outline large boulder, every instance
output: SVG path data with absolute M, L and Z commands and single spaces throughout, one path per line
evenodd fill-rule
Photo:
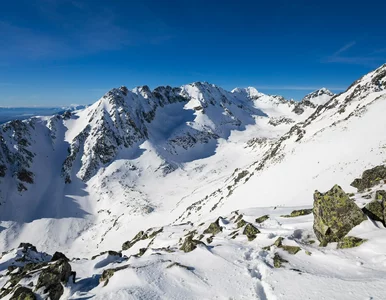
M 340 186 L 336 185 L 330 190 L 324 194 L 317 191 L 314 192 L 314 206 L 313 210 L 314 216 L 314 222 L 313 229 L 318 239 L 322 245 L 332 242 L 338 242 L 354 227 L 358 225 L 363 221 L 366 220 L 366 216 L 362 211 L 348 195 L 344 192 Z
M 382 181 L 380 180 L 385 180 L 386 182 L 386 166 L 382 165 L 369 169 L 364 171 L 361 178 L 356 178 L 351 184 L 351 186 L 356 187 L 359 191 L 363 191 L 368 188 L 371 188 L 377 185 Z
M 48 265 L 40 274 L 37 282 L 36 289 L 37 290 L 44 287 L 44 293 L 48 293 L 51 300 L 59 300 L 63 293 L 64 289 L 62 284 L 66 284 L 72 274 L 71 266 L 66 259 L 61 258 L 56 261 Z

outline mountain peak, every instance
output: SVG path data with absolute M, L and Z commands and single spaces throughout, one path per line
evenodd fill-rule
M 326 88 L 323 87 L 310 93 L 305 96 L 301 101 L 303 103 L 304 103 L 308 101 L 315 105 L 322 105 L 329 101 L 335 94 Z

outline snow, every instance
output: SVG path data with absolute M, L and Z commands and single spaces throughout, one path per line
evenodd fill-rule
M 293 112 L 297 104 L 278 96 L 264 95 L 252 87 L 235 89 L 229 92 L 208 83 L 195 83 L 176 88 L 158 88 L 158 97 L 145 86 L 131 90 L 113 89 L 93 105 L 74 112 L 71 118 L 42 117 L 35 119 L 32 127 L 26 119 L 28 148 L 35 155 L 29 169 L 34 173 L 34 184 L 28 184 L 25 192 L 17 191 L 17 182 L 10 172 L 0 180 L 0 252 L 16 248 L 20 242 L 30 242 L 43 252 L 63 251 L 71 258 L 82 258 L 70 262 L 77 274 L 77 284 L 67 284 L 64 299 L 214 299 L 337 299 L 382 299 L 385 282 L 385 227 L 367 220 L 349 233 L 369 240 L 358 248 L 337 250 L 334 244 L 324 248 L 306 242 L 315 238 L 312 228 L 313 215 L 294 218 L 281 218 L 295 209 L 312 207 L 313 193 L 316 189 L 324 192 L 339 183 L 346 192 L 355 192 L 350 183 L 366 169 L 385 162 L 386 137 L 385 132 L 386 91 L 371 82 L 378 73 L 371 72 L 340 95 L 334 96 L 324 87 L 306 96 L 317 108 L 305 105 L 301 114 Z M 213 238 L 213 242 L 188 253 L 178 250 L 187 233 L 196 229 L 199 233 L 220 216 L 226 218 L 220 223 L 224 230 Z M 104 254 L 91 261 L 92 256 L 107 250 L 120 250 L 123 243 L 132 239 L 140 230 L 164 227 L 150 246 L 148 240 L 139 241 L 131 249 L 123 251 L 123 259 Z M 232 240 L 229 235 L 237 229 L 231 220 L 236 210 L 262 232 L 251 242 L 241 234 Z M 113 138 L 105 143 L 117 149 L 109 163 L 102 163 L 107 153 L 98 157 L 94 149 L 113 135 L 123 138 L 130 146 L 125 147 Z M 70 169 L 72 184 L 65 184 L 61 166 L 68 156 L 68 147 L 80 148 Z M 303 250 L 294 256 L 274 247 L 266 251 L 262 248 L 273 244 L 280 235 L 286 245 L 300 246 Z M 98 282 L 103 270 L 124 265 L 131 266 L 115 273 L 106 286 Z M 21 147 L 15 142 L 18 135 L 10 130 L 2 134 L 7 146 L 17 153 Z M 18 256 L 14 250 L 0 258 L 0 275 L 5 275 L 7 266 Z M 277 252 L 288 261 L 285 268 L 273 269 L 273 255 Z M 256 218 L 267 214 L 271 217 L 261 224 L 254 223 Z M 95 171 L 89 179 L 82 181 L 82 177 L 95 165 Z M 142 257 L 135 257 L 139 249 L 149 247 Z M 6 154 L 0 149 L 0 166 Z M 172 254 L 160 249 L 166 247 L 173 249 Z M 5 284 L 5 278 L 0 277 L 0 287 Z M 148 121 L 143 114 L 154 114 Z M 175 265 L 168 268 L 174 261 L 186 267 Z M 88 132 L 84 140 L 76 138 Z M 291 129 L 296 124 L 301 132 Z M 276 146 L 276 155 L 269 155 Z

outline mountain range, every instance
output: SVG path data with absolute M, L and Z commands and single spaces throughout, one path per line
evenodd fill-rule
M 10 121 L 0 126 L 0 250 L 5 253 L 0 260 L 0 287 L 7 285 L 9 268 L 20 258 L 42 262 L 53 258 L 47 253 L 62 252 L 71 259 L 71 268 L 77 272 L 72 283 L 64 286 L 60 299 L 267 299 L 334 299 L 333 291 L 343 286 L 355 294 L 342 295 L 339 299 L 378 299 L 385 283 L 384 254 L 376 252 L 386 244 L 384 227 L 368 219 L 355 229 L 367 239 L 367 243 L 346 253 L 331 247 L 324 248 L 303 242 L 316 237 L 312 229 L 313 216 L 308 214 L 297 218 L 285 218 L 294 210 L 312 208 L 314 190 L 326 191 L 338 183 L 346 192 L 357 193 L 351 182 L 365 170 L 386 163 L 386 125 L 386 64 L 358 79 L 341 94 L 334 94 L 325 88 L 314 91 L 299 101 L 288 100 L 280 96 L 264 94 L 251 87 L 228 91 L 207 82 L 197 82 L 179 87 L 162 86 L 151 90 L 147 85 L 130 90 L 124 86 L 110 90 L 94 104 L 46 116 Z M 277 270 L 270 265 L 275 263 L 275 253 L 262 251 L 279 237 L 305 251 L 289 258 L 283 255 L 287 268 Z M 251 240 L 249 233 L 251 221 L 261 225 L 252 226 L 262 234 Z M 40 290 L 37 277 L 33 284 L 43 299 L 49 291 Z M 210 241 L 200 242 L 214 228 L 219 228 Z M 236 232 L 242 225 L 247 239 Z M 367 204 L 359 193 L 357 202 Z M 193 242 L 195 251 L 185 251 Z M 267 216 L 261 223 L 255 218 Z M 246 222 L 239 227 L 239 220 Z M 213 228 L 206 232 L 201 229 Z

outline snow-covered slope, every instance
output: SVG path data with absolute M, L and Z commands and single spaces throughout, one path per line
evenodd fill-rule
M 88 260 L 72 261 L 72 267 L 78 271 L 84 285 L 69 286 L 66 297 L 74 300 L 96 295 L 101 299 L 147 299 L 191 299 L 220 297 L 237 299 L 258 297 L 262 299 L 295 299 L 306 295 L 292 290 L 289 298 L 285 298 L 285 292 L 275 281 L 293 283 L 293 271 L 279 275 L 270 269 L 273 257 L 259 251 L 262 246 L 267 246 L 276 235 L 285 235 L 290 244 L 298 229 L 311 234 L 310 218 L 298 223 L 281 219 L 281 214 L 287 214 L 296 206 L 311 206 L 314 189 L 327 190 L 337 183 L 350 192 L 350 182 L 367 168 L 384 163 L 386 142 L 384 131 L 386 122 L 381 113 L 386 109 L 386 64 L 355 82 L 342 94 L 334 95 L 324 88 L 307 95 L 301 102 L 289 101 L 279 96 L 264 95 L 253 88 L 238 88 L 230 92 L 208 83 L 195 83 L 176 88 L 160 87 L 152 91 L 145 86 L 129 90 L 125 87 L 111 90 L 94 104 L 82 110 L 49 117 L 41 117 L 4 124 L 0 133 L 0 251 L 15 248 L 22 242 L 30 242 L 44 252 L 65 251 L 69 257 L 90 257 L 103 251 L 118 250 L 139 231 L 152 227 L 164 229 L 152 248 L 157 249 L 172 247 L 174 252 L 158 256 L 158 249 L 139 257 L 130 257 L 150 242 L 142 241 L 125 253 L 131 266 L 111 280 L 113 285 L 103 287 L 93 275 L 100 276 L 105 268 L 116 268 L 125 260 L 104 256 L 95 261 Z M 262 214 L 273 215 L 263 238 L 252 244 L 245 241 L 226 237 L 237 229 L 233 223 L 224 223 L 227 232 L 210 249 L 199 248 L 190 254 L 181 254 L 177 249 L 188 231 L 201 229 L 220 216 L 230 220 L 236 210 L 240 210 L 251 220 Z M 306 271 L 307 282 L 327 277 L 320 286 L 320 293 L 328 286 L 340 287 L 335 281 L 341 274 L 321 270 L 324 260 L 316 259 Z M 293 264 L 294 269 L 305 269 L 310 258 L 306 255 Z M 224 281 L 215 277 L 223 269 L 230 287 L 219 291 Z M 341 262 L 343 255 L 331 251 L 331 261 Z M 164 271 L 168 262 L 177 262 L 188 267 L 171 267 Z M 349 269 L 358 252 L 341 266 Z M 318 257 L 325 254 L 322 249 L 308 249 Z M 215 287 L 212 294 L 204 291 L 206 286 Z M 350 277 L 354 282 L 364 277 L 359 275 Z M 203 262 L 190 267 L 192 260 Z M 357 267 L 356 272 L 365 272 L 365 268 Z M 316 293 L 311 299 L 319 299 L 321 294 Z M 370 280 L 362 282 L 362 288 L 369 284 Z M 313 266 L 321 272 L 312 274 Z M 376 288 L 385 283 L 377 282 Z M 133 281 L 124 280 L 131 276 Z
M 227 178 L 219 192 L 214 196 L 198 202 L 190 207 L 186 213 L 192 218 L 193 211 L 200 216 L 210 212 L 215 206 L 219 213 L 256 206 L 300 205 L 309 204 L 312 199 L 312 193 L 316 188 L 327 189 L 338 182 L 345 188 L 350 189 L 349 184 L 354 176 L 358 175 L 365 169 L 371 166 L 382 164 L 385 160 L 386 137 L 383 133 L 386 126 L 386 122 L 381 113 L 386 107 L 386 64 L 358 80 L 343 93 L 333 97 L 323 105 L 317 107 L 314 113 L 304 121 L 296 124 L 253 163 L 247 168 L 240 170 L 239 174 L 243 174 L 241 180 L 238 174 L 232 177 Z M 197 205 L 201 209 L 197 213 Z

